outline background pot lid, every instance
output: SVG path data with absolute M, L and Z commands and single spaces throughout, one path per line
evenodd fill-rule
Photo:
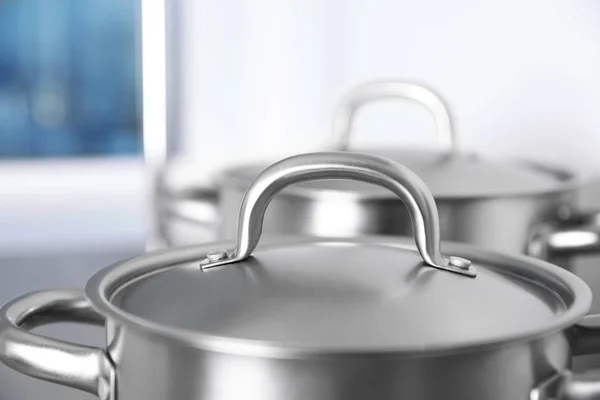
M 569 173 L 544 165 L 513 160 L 501 160 L 464 151 L 460 145 L 460 136 L 454 126 L 451 107 L 442 94 L 428 84 L 394 78 L 364 82 L 348 91 L 340 100 L 333 114 L 332 133 L 329 147 L 336 150 L 357 151 L 385 156 L 403 164 L 419 175 L 436 198 L 468 198 L 530 195 L 567 189 L 574 177 Z M 356 134 L 363 135 L 355 130 L 357 117 L 363 109 L 381 102 L 391 100 L 404 102 L 409 101 L 420 105 L 427 109 L 433 119 L 436 129 L 437 144 L 434 150 L 417 150 L 392 144 L 388 147 L 378 148 L 355 147 L 351 143 Z M 382 190 L 351 182 L 334 183 L 337 192 L 355 193 L 364 197 L 380 196 Z M 313 195 L 326 185 L 330 187 L 330 183 L 316 182 L 294 190 L 294 194 Z M 398 136 L 402 138 L 402 132 L 398 132 Z
M 248 260 L 207 270 L 199 268 L 199 261 L 212 247 L 177 250 L 124 263 L 94 278 L 88 286 L 88 294 L 97 292 L 99 281 L 113 282 L 100 288 L 112 288 L 105 294 L 121 319 L 133 316 L 156 329 L 209 344 L 215 341 L 226 344 L 322 353 L 387 352 L 417 352 L 449 350 L 495 343 L 530 336 L 565 327 L 586 313 L 591 301 L 589 289 L 579 278 L 555 266 L 531 259 L 485 254 L 464 246 L 446 245 L 445 251 L 471 260 L 479 273 L 473 278 L 426 266 L 409 240 L 393 240 L 375 237 L 367 239 L 330 240 L 300 239 L 259 247 Z
M 441 198 L 467 198 L 529 195 L 567 189 L 577 177 L 572 173 L 547 165 L 511 159 L 496 159 L 473 153 L 449 153 L 445 151 L 429 149 L 361 149 L 361 152 L 383 156 L 401 163 L 416 173 L 426 184 L 436 199 Z M 332 180 L 301 183 L 286 190 L 288 194 L 311 197 L 333 192 L 368 197 L 393 197 L 387 190 L 366 183 L 343 180 Z M 251 166 L 233 168 L 225 171 L 221 185 L 245 189 L 265 166 L 256 164 Z

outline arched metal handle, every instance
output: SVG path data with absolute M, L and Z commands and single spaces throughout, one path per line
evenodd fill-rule
M 430 266 L 470 276 L 476 276 L 476 271 L 469 261 L 456 257 L 443 258 L 440 249 L 440 232 L 438 212 L 432 195 L 422 180 L 408 168 L 396 162 L 378 156 L 343 152 L 325 152 L 299 155 L 288 158 L 267 168 L 252 182 L 242 201 L 239 215 L 236 248 L 232 251 L 211 251 L 201 263 L 204 269 L 232 263 L 248 258 L 256 247 L 261 236 L 264 214 L 273 197 L 287 186 L 301 182 L 328 179 L 346 179 L 367 182 L 387 188 L 399 197 L 407 207 L 411 217 L 416 245 L 424 261 Z
M 574 217 L 564 220 L 560 220 L 539 226 L 532 234 L 526 248 L 527 254 L 536 257 L 545 259 L 554 258 L 562 258 L 567 259 L 578 256 L 589 254 L 596 254 L 600 253 L 600 224 L 598 218 L 600 214 L 597 210 L 590 212 L 579 212 Z
M 355 119 L 358 110 L 369 103 L 380 100 L 397 98 L 412 100 L 425 106 L 431 113 L 435 121 L 439 145 L 445 150 L 451 152 L 458 151 L 458 139 L 452 125 L 452 120 L 449 108 L 442 99 L 440 95 L 425 86 L 414 83 L 397 80 L 380 80 L 364 84 L 353 89 L 343 97 L 334 113 L 332 146 L 334 150 L 347 150 L 352 132 Z
M 115 376 L 113 365 L 103 349 L 69 343 L 32 333 L 28 330 L 47 323 L 68 322 L 86 323 L 104 325 L 104 318 L 93 309 L 81 290 L 48 290 L 33 293 L 23 296 L 5 305 L 0 311 L 0 360 L 9 367 L 26 375 L 78 389 L 94 394 L 103 400 L 112 399 Z

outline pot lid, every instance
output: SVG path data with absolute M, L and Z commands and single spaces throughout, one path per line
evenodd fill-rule
M 487 157 L 479 154 L 462 152 L 450 152 L 432 149 L 386 149 L 371 148 L 360 150 L 361 152 L 383 156 L 401 163 L 416 173 L 426 184 L 436 199 L 449 198 L 470 198 L 527 195 L 551 192 L 557 190 L 564 190 L 575 178 L 574 174 L 546 165 L 514 159 L 502 159 Z M 337 192 L 364 197 L 381 197 L 388 198 L 394 196 L 386 190 L 363 182 L 340 180 L 304 182 L 286 190 L 288 194 L 311 197 L 326 193 Z M 257 175 L 264 169 L 263 165 L 255 165 L 229 169 L 223 175 L 222 185 L 231 185 L 245 190 Z
M 502 256 L 486 253 L 465 245 L 444 244 L 445 256 L 440 251 L 438 214 L 432 196 L 417 176 L 397 163 L 375 156 L 344 153 L 316 153 L 289 158 L 265 170 L 250 187 L 240 210 L 240 225 L 236 243 L 222 243 L 163 251 L 128 261 L 101 272 L 89 281 L 86 292 L 91 301 L 107 315 L 145 329 L 218 351 L 288 355 L 307 353 L 328 354 L 451 351 L 523 338 L 566 327 L 589 310 L 592 294 L 579 278 L 555 266 L 529 258 Z M 288 238 L 257 247 L 264 213 L 274 194 L 290 184 L 309 179 L 325 179 L 332 176 L 366 181 L 387 187 L 404 201 L 411 215 L 415 240 L 374 237 L 344 239 Z

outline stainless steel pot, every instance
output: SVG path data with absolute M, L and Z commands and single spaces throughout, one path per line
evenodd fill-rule
M 160 175 L 158 182 L 157 196 L 159 228 L 160 235 L 168 245 L 198 244 L 221 239 L 232 239 L 235 234 L 235 217 L 227 217 L 231 212 L 234 216 L 245 189 L 251 181 L 269 162 L 262 161 L 253 163 L 245 161 L 227 169 L 211 177 L 203 176 L 199 179 L 199 166 L 175 163 L 165 168 Z M 431 89 L 414 83 L 396 81 L 393 88 L 396 96 L 417 102 L 430 111 L 435 121 L 438 144 L 441 150 L 450 152 L 457 151 L 458 139 L 452 127 L 452 121 L 448 108 L 440 96 Z M 344 236 L 360 235 L 368 233 L 388 233 L 386 229 L 375 228 L 380 222 L 364 222 L 362 226 L 347 227 L 339 221 L 334 225 L 327 224 L 328 228 L 323 229 L 313 226 L 312 219 L 320 216 L 302 216 L 300 225 L 287 219 L 295 212 L 284 206 L 283 212 L 288 216 L 283 217 L 281 225 L 287 233 L 331 236 L 327 230 L 344 231 Z M 347 114 L 347 105 L 354 104 L 355 93 L 350 93 L 341 102 L 344 107 L 340 106 L 334 116 L 335 142 L 332 147 L 339 149 L 347 138 L 339 135 L 344 118 L 352 119 Z M 270 211 L 267 217 L 266 233 L 282 233 L 281 227 L 271 227 Z M 367 94 L 376 100 L 385 95 L 380 88 L 372 87 L 375 91 Z M 288 155 L 279 153 L 273 154 L 272 160 L 280 159 Z M 273 207 L 277 207 L 280 202 L 276 201 Z M 385 92 L 389 93 L 389 86 Z
M 571 256 L 600 251 L 600 229 L 597 223 L 589 222 L 591 217 L 573 208 L 574 198 L 586 179 L 582 175 L 564 168 L 530 161 L 497 158 L 460 151 L 452 126 L 450 112 L 436 93 L 420 85 L 396 81 L 377 81 L 359 87 L 349 93 L 341 102 L 334 119 L 334 146 L 338 150 L 347 150 L 358 110 L 374 101 L 390 98 L 413 100 L 425 105 L 435 118 L 440 145 L 438 149 L 361 148 L 356 151 L 385 156 L 405 164 L 419 175 L 427 184 L 436 199 L 441 220 L 442 239 L 467 243 L 493 250 L 511 253 L 523 253 L 546 259 L 568 268 Z M 269 235 L 296 234 L 329 237 L 349 237 L 371 234 L 410 235 L 410 218 L 403 204 L 388 192 L 359 182 L 336 181 L 327 183 L 309 182 L 286 191 L 274 201 L 266 215 L 264 231 Z M 231 168 L 221 176 L 219 201 L 222 213 L 217 236 L 231 239 L 236 233 L 235 211 L 252 179 L 263 169 L 261 165 Z M 176 243 L 186 238 L 182 235 Z
M 533 258 L 492 254 L 467 245 L 444 243 L 441 253 L 439 222 L 435 201 L 423 182 L 404 166 L 376 156 L 345 153 L 320 153 L 293 157 L 269 167 L 252 183 L 242 203 L 235 247 L 226 242 L 168 250 L 144 255 L 105 269 L 90 280 L 84 291 L 47 291 L 30 294 L 9 303 L 0 310 L 0 359 L 7 365 L 26 374 L 93 393 L 102 399 L 259 400 L 450 399 L 506 400 L 600 399 L 600 377 L 582 377 L 569 372 L 571 355 L 600 352 L 600 330 L 589 325 L 590 290 L 579 278 L 560 268 Z M 396 194 L 406 205 L 413 221 L 414 241 L 377 236 L 358 238 L 288 238 L 257 247 L 265 211 L 274 195 L 293 183 L 334 178 L 356 180 L 379 185 Z M 108 345 L 103 349 L 83 347 L 36 335 L 28 330 L 40 323 L 65 321 L 96 323 L 105 320 Z

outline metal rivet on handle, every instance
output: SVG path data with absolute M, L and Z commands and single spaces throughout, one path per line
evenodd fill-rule
M 228 253 L 224 250 L 212 250 L 214 251 L 210 251 L 206 254 L 206 258 L 211 262 L 215 262 L 224 260 L 228 258 Z
M 448 260 L 449 264 L 454 267 L 461 269 L 467 269 L 471 266 L 471 261 L 468 260 L 463 258 L 454 256 L 450 256 Z

